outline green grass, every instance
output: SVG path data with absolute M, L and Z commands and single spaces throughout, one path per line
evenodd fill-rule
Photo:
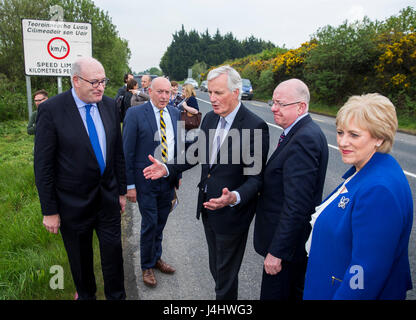
M 398 121 L 399 131 L 400 131 L 412 134 L 416 134 L 416 118 L 411 116 L 407 115 L 398 114 Z M 309 108 L 311 112 L 320 114 L 330 116 L 336 117 L 337 111 L 338 113 L 339 107 L 337 106 L 330 106 L 325 104 L 319 103 L 315 103 L 311 102 Z M 257 100 L 262 101 L 267 103 L 272 98 L 269 96 L 264 96 L 260 94 L 255 94 L 254 99 Z
M 398 114 L 398 123 L 399 129 L 400 131 L 405 132 L 412 134 L 416 134 L 416 118 L 406 115 L 404 115 Z M 332 106 L 325 105 L 323 104 L 311 103 L 310 106 L 310 111 L 312 112 L 335 117 L 340 107 Z
M 42 216 L 37 191 L 34 180 L 33 163 L 33 137 L 26 134 L 26 121 L 9 121 L 0 123 L 0 232 L 1 236 L 0 247 L 0 300 L 8 300 L 12 299 L 25 300 L 35 299 L 39 300 L 72 299 L 75 291 L 65 249 L 60 235 L 53 235 L 46 231 L 42 224 Z M 98 246 L 96 235 L 94 239 L 95 269 L 98 291 L 96 296 L 100 299 L 104 298 Z M 54 274 L 50 272 L 50 268 L 55 265 L 63 266 L 64 274 L 64 289 L 51 289 L 49 283 Z

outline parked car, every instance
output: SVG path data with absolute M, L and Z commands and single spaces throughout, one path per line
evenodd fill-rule
M 196 80 L 192 78 L 187 78 L 184 82 L 184 84 L 188 84 L 188 83 L 193 85 L 195 89 L 198 89 L 198 84 Z
M 206 80 L 202 81 L 202 82 L 200 86 L 200 90 L 206 92 L 208 91 L 207 84 L 207 80 Z
M 253 98 L 253 91 L 251 83 L 249 79 L 242 79 L 242 99 L 244 99 L 246 98 L 250 100 Z
M 138 83 L 140 89 L 142 87 L 141 83 L 141 79 L 143 75 L 134 75 L 134 78 Z M 150 76 L 152 80 L 156 78 L 157 77 L 159 76 L 157 75 L 150 75 Z

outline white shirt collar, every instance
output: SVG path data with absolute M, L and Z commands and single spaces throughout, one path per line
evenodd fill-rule
M 79 109 L 83 108 L 85 105 L 90 104 L 81 100 L 77 95 L 74 88 L 72 88 L 71 91 L 73 97 L 77 107 Z M 96 106 L 98 105 L 95 103 L 91 103 L 91 105 Z

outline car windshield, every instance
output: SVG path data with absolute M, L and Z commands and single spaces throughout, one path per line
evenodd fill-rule
M 242 79 L 242 85 L 245 86 L 251 86 L 251 83 L 249 79 Z

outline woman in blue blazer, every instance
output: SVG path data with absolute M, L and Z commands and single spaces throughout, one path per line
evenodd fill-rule
M 389 99 L 378 94 L 369 94 L 351 97 L 339 111 L 336 120 L 338 145 L 343 162 L 354 166 L 343 176 L 345 180 L 318 208 L 312 218 L 313 231 L 306 245 L 309 256 L 304 291 L 304 299 L 405 299 L 407 290 L 412 288 L 408 251 L 409 239 L 412 227 L 413 209 L 411 190 L 402 169 L 395 159 L 387 153 L 391 150 L 397 128 L 397 119 L 395 109 Z

